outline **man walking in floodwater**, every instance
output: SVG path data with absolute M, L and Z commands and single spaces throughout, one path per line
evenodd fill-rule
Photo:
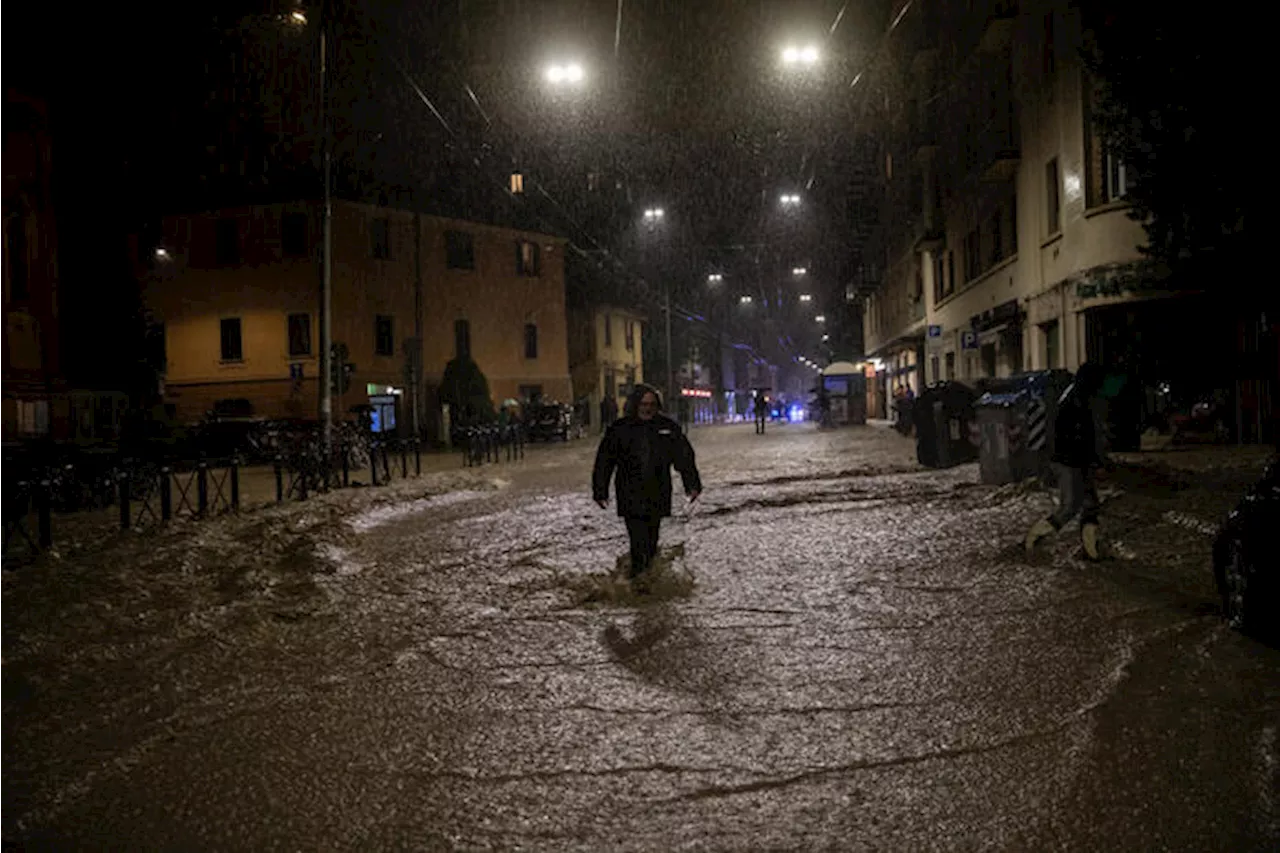
M 1025 550 L 1031 554 L 1039 540 L 1059 530 L 1079 512 L 1082 545 L 1087 559 L 1099 560 L 1098 540 L 1099 500 L 1096 488 L 1096 470 L 1108 465 L 1105 449 L 1105 430 L 1098 416 L 1098 401 L 1106 376 L 1101 366 L 1093 362 L 1085 362 L 1078 370 L 1074 382 L 1060 398 L 1054 425 L 1054 442 L 1051 462 L 1058 481 L 1059 495 L 1058 507 L 1052 515 L 1036 522 L 1025 535 Z
M 672 488 L 670 469 L 674 466 L 680 474 L 685 491 L 691 503 L 700 496 L 701 484 L 693 450 L 677 423 L 660 413 L 661 403 L 657 390 L 645 385 L 638 385 L 627 401 L 622 418 L 608 426 L 597 453 L 592 480 L 593 498 L 602 509 L 607 507 L 609 483 L 616 470 L 617 514 L 625 520 L 630 543 L 630 580 L 638 579 L 656 557 L 661 519 L 671 514 Z

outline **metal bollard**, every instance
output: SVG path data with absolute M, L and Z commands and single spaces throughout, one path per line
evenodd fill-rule
M 161 513 L 162 521 L 170 521 L 172 517 L 172 493 L 171 470 L 168 466 L 162 466 L 160 474 L 160 493 Z
M 198 516 L 203 517 L 207 514 L 208 506 L 208 490 L 207 467 L 206 462 L 198 462 L 197 478 Z
M 239 463 L 238 458 L 233 457 L 229 474 L 230 478 L 231 500 L 231 509 L 238 512 L 239 506 Z
M 421 476 L 421 449 L 419 440 L 415 438 L 413 442 L 415 461 L 415 476 Z
M 120 525 L 122 530 L 129 530 L 131 527 L 130 508 L 129 504 L 130 496 L 130 478 L 128 472 L 122 472 L 119 476 L 119 483 Z
M 407 479 L 408 475 L 408 464 L 407 449 L 401 440 L 400 445 L 401 466 L 403 479 Z
M 379 486 L 378 473 L 378 450 L 376 442 L 371 442 L 369 446 L 369 451 L 371 470 L 371 482 L 373 486 Z
M 49 481 L 43 481 L 37 486 L 36 499 L 38 534 L 38 542 L 41 549 L 48 549 L 52 546 L 51 516 L 51 504 L 49 492 Z

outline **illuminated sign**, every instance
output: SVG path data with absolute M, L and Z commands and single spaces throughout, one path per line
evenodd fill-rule
M 685 397 L 706 398 L 712 397 L 712 392 L 706 389 L 688 388 L 681 388 L 681 396 Z

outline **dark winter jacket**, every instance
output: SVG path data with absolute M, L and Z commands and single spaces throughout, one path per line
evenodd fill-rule
M 1104 429 L 1098 418 L 1092 395 L 1084 392 L 1077 384 L 1072 384 L 1060 399 L 1054 425 L 1054 445 L 1052 461 L 1072 468 L 1088 468 L 1103 465 L 1103 449 Z
M 701 490 L 700 478 L 696 468 L 694 451 L 678 425 L 666 416 L 658 415 L 647 422 L 633 415 L 622 418 L 608 427 L 597 452 L 592 481 L 593 497 L 596 501 L 607 500 L 610 480 L 616 470 L 617 514 L 624 517 L 663 517 L 671 515 L 672 499 L 672 485 L 670 469 L 674 466 L 681 476 L 686 494 Z

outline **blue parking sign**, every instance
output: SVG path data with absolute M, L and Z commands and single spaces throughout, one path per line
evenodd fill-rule
M 961 348 L 966 350 L 971 349 L 978 349 L 978 340 L 977 333 L 973 331 L 965 331 L 961 333 Z
M 942 334 L 942 325 L 929 325 L 927 334 L 929 338 L 940 338 Z

